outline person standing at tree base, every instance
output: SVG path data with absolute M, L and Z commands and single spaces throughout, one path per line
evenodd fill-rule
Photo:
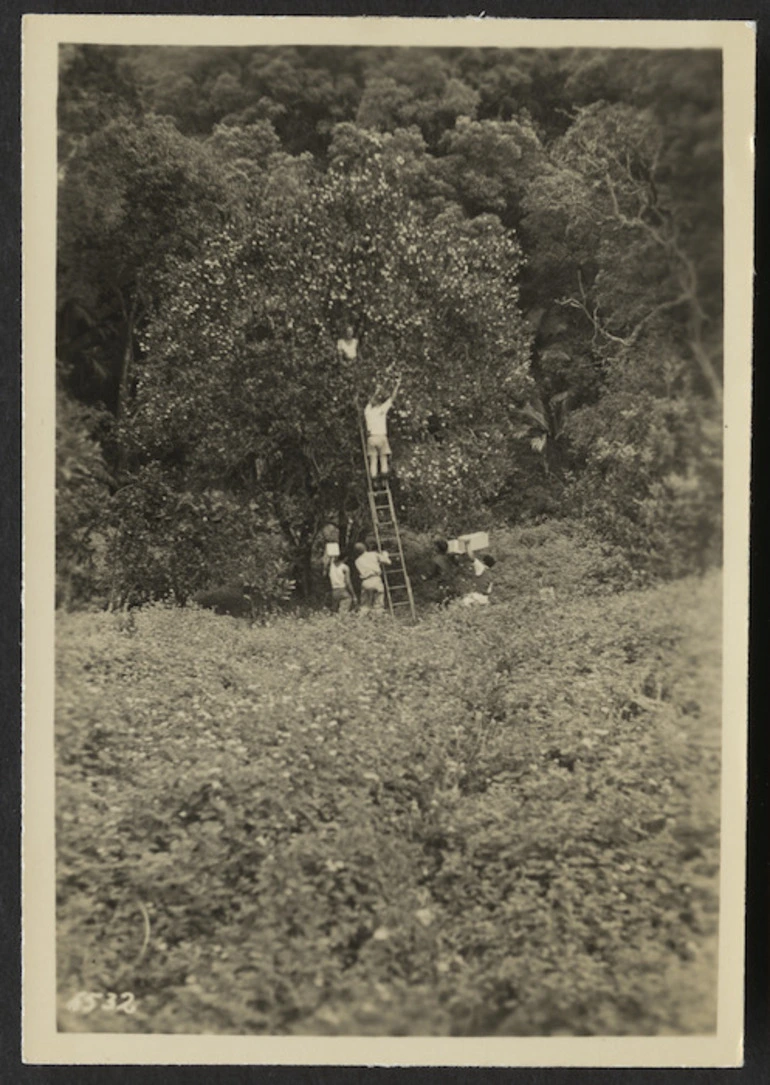
M 387 476 L 389 469 L 389 457 L 392 455 L 387 433 L 387 416 L 400 387 L 400 378 L 389 397 L 380 385 L 370 398 L 364 410 L 367 438 L 367 451 L 370 475 L 373 480 L 381 476 Z
M 356 556 L 355 565 L 361 580 L 361 604 L 362 610 L 370 612 L 382 611 L 384 607 L 384 595 L 385 589 L 382 577 L 382 566 L 391 564 L 388 553 L 376 551 L 374 540 L 368 540 L 366 544 L 358 542 L 355 547 Z
M 356 599 L 348 566 L 339 555 L 335 555 L 330 558 L 328 573 L 332 596 L 332 608 L 337 613 L 348 613 L 356 603 Z

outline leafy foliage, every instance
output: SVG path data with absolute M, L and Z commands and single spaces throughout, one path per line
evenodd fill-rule
M 558 580 L 575 549 L 566 535 L 531 528 L 504 557 L 497 606 L 482 614 L 440 612 L 415 627 L 331 617 L 283 618 L 261 630 L 209 614 L 156 606 L 137 611 L 128 625 L 117 615 L 59 615 L 58 624 L 57 763 L 60 1028 L 162 1032 L 495 1035 L 704 1033 L 715 1026 L 719 763 L 719 582 L 716 577 L 598 599 L 561 594 L 549 603 L 534 584 Z M 72 1015 L 63 1006 L 77 989 L 133 990 L 139 1003 L 136 1016 Z M 521 573 L 541 567 L 539 579 Z
M 136 118 L 119 114 L 81 138 L 61 168 L 59 199 L 58 278 L 59 356 L 75 370 L 72 379 L 83 398 L 97 398 L 120 416 L 131 394 L 136 335 L 159 286 L 158 277 L 167 259 L 195 253 L 207 228 L 221 228 L 228 215 L 228 193 L 213 156 L 195 142 L 184 139 L 168 120 L 153 116 Z M 77 373 L 77 367 L 85 367 L 92 376 Z
M 248 231 L 229 229 L 210 241 L 192 261 L 168 261 L 163 305 L 155 309 L 144 336 L 134 406 L 124 425 L 125 443 L 137 460 L 182 468 L 186 476 L 260 494 L 271 505 L 301 573 L 321 524 L 355 508 L 361 499 L 361 446 L 356 414 L 378 381 L 400 374 L 403 384 L 395 414 L 398 440 L 419 442 L 429 428 L 442 438 L 461 426 L 506 425 L 506 399 L 526 386 L 526 335 L 516 309 L 516 280 L 520 256 L 515 242 L 491 215 L 468 221 L 449 209 L 430 219 L 406 193 L 374 140 L 363 162 L 335 161 L 326 175 L 282 159 L 276 169 L 290 174 L 296 184 L 268 190 L 257 217 Z M 334 330 L 344 314 L 358 328 L 363 352 L 353 371 L 344 369 L 333 350 Z
M 585 456 L 585 466 L 571 486 L 570 497 L 603 539 L 623 548 L 636 569 L 659 575 L 682 575 L 695 568 L 703 569 L 721 560 L 720 532 L 722 495 L 721 455 L 722 431 L 716 416 L 697 410 L 688 391 L 684 367 L 678 359 L 662 356 L 646 375 L 644 386 L 633 374 L 633 368 L 620 366 L 610 375 L 607 392 L 598 407 L 576 413 L 570 421 L 572 446 Z
M 721 117 L 719 55 L 707 51 L 286 48 L 125 48 L 68 45 L 61 48 L 57 445 L 57 568 L 59 600 L 67 607 L 109 600 L 127 613 L 57 614 L 57 807 L 60 1028 L 149 1032 L 508 1035 L 706 1033 L 715 1027 L 719 761 L 719 578 L 686 576 L 718 562 L 721 485 Z M 423 618 L 415 628 L 316 612 L 276 615 L 293 588 L 311 599 L 328 531 L 346 551 L 367 525 L 357 411 L 377 382 L 403 380 L 390 420 L 404 546 Z M 440 607 L 427 580 L 433 534 L 494 527 L 494 606 L 479 614 Z M 77 1016 L 66 1004 L 77 990 L 133 990 L 138 1014 Z M 359 358 L 345 369 L 333 345 L 348 324 L 359 340 Z M 178 604 L 189 601 L 260 616 L 259 626 Z
M 119 492 L 142 478 L 158 478 L 177 495 L 217 490 L 244 507 L 253 498 L 282 535 L 299 590 L 308 595 L 312 547 L 324 523 L 334 521 L 342 538 L 365 519 L 355 408 L 378 380 L 404 375 L 398 415 L 392 415 L 395 461 L 403 480 L 403 514 L 414 529 L 437 529 L 464 509 L 479 522 L 585 515 L 647 572 L 669 577 L 718 560 L 718 443 L 704 434 L 717 425 L 722 393 L 722 240 L 720 56 L 712 51 L 303 48 L 127 48 L 67 45 L 61 54 L 58 344 L 67 391 L 85 405 L 107 407 L 119 424 L 92 428 Z M 343 371 L 333 345 L 347 324 L 353 325 L 361 347 L 356 365 Z M 674 414 L 676 454 L 653 449 Z M 649 407 L 654 423 L 636 425 Z M 678 374 L 661 380 L 661 365 Z
M 110 537 L 109 560 L 113 576 L 114 601 L 124 606 L 167 598 L 184 604 L 195 592 L 214 583 L 236 583 L 254 585 L 257 609 L 264 611 L 286 600 L 291 591 L 287 554 L 275 526 L 254 501 L 245 503 L 217 490 L 185 491 L 168 484 L 166 475 L 152 466 L 138 472 L 133 482 L 116 492 L 110 507 Z
M 57 391 L 56 470 L 56 557 L 57 599 L 63 605 L 69 606 L 90 599 L 102 589 L 104 570 L 99 568 L 97 556 L 98 543 L 95 537 L 97 527 L 102 521 L 109 493 L 110 477 L 106 469 L 101 449 L 91 435 L 96 426 L 95 412 L 78 403 L 60 387 Z

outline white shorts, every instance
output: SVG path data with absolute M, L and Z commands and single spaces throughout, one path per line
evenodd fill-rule
M 384 606 L 384 583 L 380 576 L 369 576 L 361 583 L 361 603 L 362 607 L 378 608 Z
M 391 455 L 391 449 L 387 435 L 369 435 L 367 439 L 367 450 L 371 453 L 378 453 L 381 455 Z

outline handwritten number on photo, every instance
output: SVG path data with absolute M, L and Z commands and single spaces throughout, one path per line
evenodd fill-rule
M 119 995 L 114 992 L 101 992 L 79 991 L 66 1003 L 66 1009 L 73 1013 L 87 1015 L 97 1009 L 110 1013 L 117 1013 L 134 1014 L 137 1008 L 135 996 L 132 992 L 124 992 Z

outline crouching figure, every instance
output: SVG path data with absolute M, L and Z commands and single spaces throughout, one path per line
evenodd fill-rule
M 492 579 L 490 571 L 496 563 L 492 555 L 487 554 L 479 558 L 471 551 L 470 542 L 466 542 L 466 552 L 472 563 L 475 578 L 473 590 L 463 596 L 459 601 L 462 606 L 485 606 L 489 605 L 492 589 Z

